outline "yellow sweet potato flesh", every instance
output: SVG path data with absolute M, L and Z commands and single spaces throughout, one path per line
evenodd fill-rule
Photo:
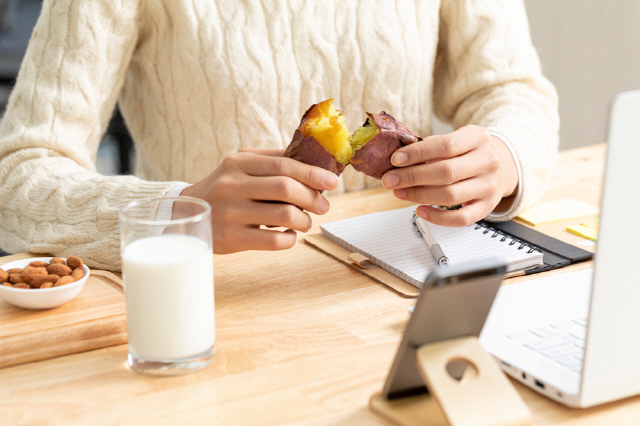
M 333 107 L 332 103 L 335 99 L 327 99 L 314 107 L 306 116 L 307 120 L 299 130 L 305 137 L 314 137 L 336 160 L 345 165 L 349 163 L 353 152 L 349 142 L 350 134 L 345 124 L 345 117 L 337 110 Z
M 353 153 L 361 148 L 378 134 L 380 130 L 371 120 L 367 120 L 366 124 L 356 129 L 351 136 L 349 142 L 351 146 Z

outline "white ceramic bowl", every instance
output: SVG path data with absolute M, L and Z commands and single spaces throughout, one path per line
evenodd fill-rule
M 23 289 L 7 287 L 0 284 L 0 296 L 4 298 L 7 302 L 23 309 L 37 310 L 50 309 L 58 307 L 69 301 L 79 294 L 87 280 L 90 274 L 90 270 L 85 264 L 83 267 L 84 276 L 81 280 L 61 286 L 42 289 Z M 2 265 L 0 267 L 6 271 L 13 268 L 25 268 L 30 262 L 37 261 L 49 262 L 53 257 L 43 257 L 18 260 Z

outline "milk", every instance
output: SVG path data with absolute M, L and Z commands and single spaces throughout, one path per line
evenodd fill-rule
M 135 241 L 126 246 L 122 254 L 129 351 L 132 355 L 152 360 L 169 360 L 189 357 L 200 354 L 214 346 L 215 336 L 213 273 L 213 261 L 212 250 L 200 239 L 186 235 L 168 234 L 162 236 L 143 238 Z

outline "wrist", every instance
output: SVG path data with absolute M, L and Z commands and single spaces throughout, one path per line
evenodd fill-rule
M 510 147 L 506 144 L 504 140 L 492 133 L 491 137 L 497 150 L 500 160 L 500 174 L 504 189 L 502 194 L 503 198 L 514 196 L 517 192 L 519 181 L 519 174 L 515 159 Z

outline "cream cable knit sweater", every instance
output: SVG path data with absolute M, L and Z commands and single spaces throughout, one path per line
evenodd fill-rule
M 124 204 L 139 197 L 161 196 L 181 182 L 193 183 L 205 177 L 229 154 L 246 147 L 285 148 L 306 107 L 332 96 L 352 129 L 364 122 L 364 111 L 389 111 L 423 137 L 431 134 L 430 117 L 432 113 L 456 127 L 474 123 L 507 137 L 517 153 L 522 171 L 522 198 L 505 220 L 538 200 L 544 190 L 546 177 L 556 158 L 558 121 L 556 92 L 542 76 L 538 59 L 530 41 L 524 6 L 520 0 L 488 1 L 479 0 L 313 1 L 113 0 L 46 0 L 27 52 L 0 131 L 0 247 L 11 252 L 27 251 L 82 255 L 90 266 L 116 269 L 120 266 L 117 210 Z M 95 169 L 96 150 L 117 99 L 135 141 L 137 152 L 136 176 L 101 176 Z M 342 191 L 376 186 L 380 183 L 348 169 L 338 190 Z M 139 212 L 150 219 L 156 212 Z

